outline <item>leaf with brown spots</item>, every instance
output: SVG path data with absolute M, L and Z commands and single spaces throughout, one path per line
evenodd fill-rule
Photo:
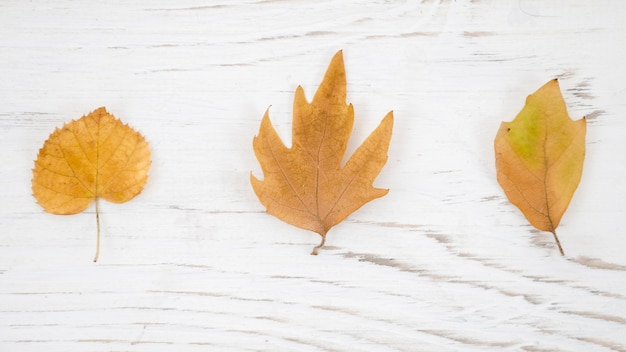
M 552 233 L 562 255 L 564 253 L 556 233 L 556 229 L 581 179 L 585 150 L 586 119 L 572 121 L 567 113 L 566 106 L 560 91 L 558 81 L 553 79 L 527 98 L 525 106 L 512 122 L 502 122 L 494 142 L 496 159 L 497 177 L 509 200 L 518 207 L 533 226 L 540 230 Z
M 323 239 L 311 254 L 317 254 L 317 250 L 323 246 L 328 231 L 366 203 L 389 192 L 385 189 L 375 188 L 372 184 L 387 160 L 387 152 L 392 132 L 393 113 L 389 112 L 378 126 L 360 146 L 343 167 L 341 164 L 352 129 L 354 118 L 353 105 L 346 105 L 346 79 L 342 53 L 340 50 L 333 58 L 311 103 L 307 102 L 302 87 L 298 87 L 295 94 L 292 131 L 292 147 L 286 148 L 270 122 L 268 112 L 264 115 L 258 135 L 253 140 L 254 151 L 263 171 L 264 177 L 262 181 L 251 175 L 251 183 L 256 194 L 269 213 L 292 225 L 318 233 Z
M 94 262 L 98 259 L 99 254 L 100 234 L 98 200 L 100 198 L 116 203 L 123 203 L 133 198 L 142 191 L 147 180 L 148 172 L 151 163 L 149 147 L 143 136 L 107 112 L 106 108 L 102 107 L 79 119 L 72 121 L 53 132 L 40 150 L 33 170 L 32 189 L 37 202 L 49 213 L 63 215 L 74 214 L 84 211 L 95 199 L 97 227 L 97 247 Z

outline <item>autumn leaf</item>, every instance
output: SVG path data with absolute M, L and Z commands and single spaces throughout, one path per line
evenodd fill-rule
M 133 198 L 141 192 L 147 180 L 148 171 L 151 163 L 149 147 L 143 136 L 107 112 L 106 108 L 102 107 L 77 120 L 71 121 L 53 132 L 40 150 L 33 170 L 32 189 L 37 202 L 49 213 L 63 215 L 74 214 L 84 211 L 95 199 L 97 230 L 97 245 L 94 263 L 99 255 L 100 233 L 98 202 L 99 198 L 116 203 L 123 203 Z
M 354 113 L 352 104 L 346 105 L 346 80 L 342 51 L 339 51 L 333 58 L 311 103 L 307 102 L 302 87 L 298 87 L 295 94 L 292 131 L 292 147 L 286 148 L 270 122 L 268 111 L 263 117 L 258 135 L 253 140 L 254 151 L 263 171 L 263 182 L 250 174 L 251 183 L 256 194 L 269 213 L 292 225 L 318 233 L 322 238 L 321 242 L 311 253 L 317 255 L 317 250 L 323 246 L 329 229 L 340 222 L 367 202 L 385 195 L 389 190 L 372 187 L 372 183 L 387 161 L 387 152 L 393 125 L 393 113 L 389 112 L 378 126 L 354 153 L 342 168 L 341 164 L 353 126 Z
M 560 91 L 558 81 L 553 79 L 527 98 L 525 106 L 513 121 L 502 123 L 495 139 L 495 147 L 497 179 L 510 201 L 519 208 L 528 220 L 535 228 L 552 233 L 560 252 L 565 255 L 555 231 L 581 179 L 585 150 L 586 119 L 572 121 L 567 113 L 566 106 Z

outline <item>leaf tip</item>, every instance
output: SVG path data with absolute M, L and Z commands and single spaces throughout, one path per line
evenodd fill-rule
M 558 78 L 553 78 L 544 85 L 544 87 L 547 87 L 553 89 L 557 89 L 560 93 L 560 88 Z M 541 89 L 542 88 L 538 89 L 541 90 Z
M 254 176 L 253 172 L 251 171 L 250 170 L 249 177 L 250 181 L 253 187 L 255 187 L 255 183 L 260 182 L 260 180 Z
M 338 50 L 330 61 L 332 62 L 339 61 L 340 61 L 341 64 L 343 64 L 343 50 L 339 50 L 339 52 Z
M 387 123 L 391 123 L 393 126 L 394 118 L 394 114 L 393 110 L 392 110 L 388 112 L 383 119 L 383 122 Z

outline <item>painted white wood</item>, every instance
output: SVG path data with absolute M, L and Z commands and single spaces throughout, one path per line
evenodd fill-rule
M 0 8 L 0 351 L 626 351 L 626 237 L 621 225 L 626 213 L 626 88 L 626 50 L 626 3 L 618 1 L 193 1 L 1 1 Z M 249 174 L 261 175 L 250 144 L 266 108 L 284 139 L 289 142 L 292 96 L 299 83 L 311 98 L 334 52 L 343 48 L 348 78 L 348 100 L 355 105 L 356 124 L 349 148 L 350 154 L 391 109 L 396 116 L 388 163 L 375 184 L 390 189 L 389 194 L 364 206 L 328 234 L 327 247 L 316 258 L 308 254 L 320 238 L 267 215 L 249 185 Z M 558 77 L 572 118 L 588 117 L 587 154 L 582 182 L 558 230 L 567 257 L 560 256 L 550 235 L 533 230 L 515 207 L 508 203 L 495 179 L 492 143 L 501 120 L 513 120 L 527 96 L 553 77 Z M 39 148 L 54 128 L 102 106 L 143 133 L 152 145 L 153 164 L 145 192 L 126 204 L 101 203 L 103 236 L 100 261 L 94 265 L 95 227 L 94 207 L 74 216 L 50 216 L 37 205 L 30 191 L 31 169 Z

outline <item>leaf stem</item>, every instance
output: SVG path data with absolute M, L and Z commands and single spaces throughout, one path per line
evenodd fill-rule
M 93 260 L 93 262 L 97 262 L 99 256 L 100 248 L 100 231 L 99 210 L 99 204 L 98 197 L 96 197 L 95 200 L 96 217 L 97 229 L 97 236 L 96 251 L 95 256 Z
M 562 256 L 564 256 L 564 252 L 557 235 L 556 232 L 557 231 L 552 231 L 552 233 L 553 235 L 559 250 Z
M 322 239 L 320 243 L 320 244 L 313 248 L 313 252 L 312 250 L 311 255 L 318 255 L 318 250 L 324 246 L 325 242 L 325 235 L 321 235 Z

